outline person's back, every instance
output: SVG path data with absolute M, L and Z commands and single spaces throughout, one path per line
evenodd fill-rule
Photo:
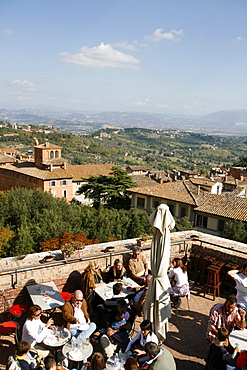
M 147 370 L 176 370 L 176 365 L 173 357 L 169 351 L 167 349 L 163 348 L 159 348 L 159 347 L 156 343 L 152 342 L 147 342 L 149 343 L 146 343 L 144 348 L 150 360 L 145 363 L 148 366 L 144 367 L 149 369 Z

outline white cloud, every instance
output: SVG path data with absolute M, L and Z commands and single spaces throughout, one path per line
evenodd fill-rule
M 114 47 L 126 50 L 133 51 L 138 51 L 138 49 L 133 44 L 129 44 L 126 42 L 120 42 L 113 44 L 109 44 L 113 47 Z
M 235 39 L 240 42 L 240 41 L 244 41 L 246 39 L 244 37 L 240 36 L 239 36 Z
M 143 101 L 140 101 L 132 103 L 137 106 L 146 106 L 147 104 L 147 102 L 146 101 L 142 102 Z
M 154 41 L 155 42 L 160 41 L 164 39 L 167 40 L 176 41 L 180 41 L 182 35 L 183 37 L 184 33 L 182 29 L 180 30 L 176 30 L 172 29 L 171 31 L 167 32 L 163 32 L 163 28 L 157 28 L 151 36 L 145 36 L 145 39 L 150 39 Z
M 78 53 L 73 55 L 69 53 L 65 52 L 60 53 L 61 59 L 64 62 L 76 64 L 83 66 L 103 68 L 105 67 L 118 68 L 126 68 L 130 69 L 139 70 L 140 68 L 140 61 L 134 57 L 128 54 L 126 54 L 114 49 L 110 44 L 102 43 L 98 46 L 90 48 L 86 46 L 82 47 Z
M 22 101 L 31 100 L 33 99 L 30 97 L 19 96 L 17 99 Z
M 170 106 L 167 104 L 155 104 L 156 107 L 161 108 L 167 108 Z
M 6 34 L 7 35 L 11 35 L 15 33 L 16 32 L 12 29 L 2 29 L 2 33 Z
M 17 86 L 29 87 L 33 87 L 34 85 L 33 83 L 27 80 L 22 80 L 18 79 L 12 82 L 12 83 Z

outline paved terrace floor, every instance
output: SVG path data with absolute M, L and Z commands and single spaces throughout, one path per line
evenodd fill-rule
M 191 288 L 191 298 L 189 302 L 190 308 L 189 312 L 186 298 L 182 298 L 182 304 L 180 308 L 172 314 L 172 316 L 169 322 L 169 330 L 164 346 L 171 352 L 175 359 L 178 370 L 203 370 L 205 366 L 204 358 L 206 357 L 209 347 L 205 337 L 205 333 L 209 311 L 212 305 L 216 303 L 224 303 L 224 297 L 219 297 L 214 301 L 212 300 L 212 296 L 208 295 L 204 298 L 202 287 L 196 286 Z M 4 370 L 8 356 L 14 353 L 15 347 L 13 343 L 13 337 L 1 337 L 0 344 L 0 369 Z M 142 320 L 141 318 L 137 318 L 135 324 L 135 332 L 139 331 L 139 325 Z

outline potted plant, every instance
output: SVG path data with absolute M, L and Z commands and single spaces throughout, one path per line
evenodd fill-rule
M 137 245 L 141 247 L 145 246 L 150 245 L 152 240 L 152 236 L 148 235 L 150 234 L 145 233 L 139 236 L 141 237 L 137 239 Z

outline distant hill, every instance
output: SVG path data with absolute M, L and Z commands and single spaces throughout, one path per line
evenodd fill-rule
M 4 121 L 15 122 L 19 124 L 38 124 L 51 125 L 76 134 L 88 134 L 105 127 L 115 128 L 137 127 L 155 129 L 173 129 L 214 134 L 237 135 L 247 135 L 247 110 L 226 110 L 212 113 L 202 117 L 197 117 L 177 115 L 169 115 L 155 114 L 144 112 L 89 112 L 71 111 L 61 112 L 38 110 L 14 110 L 0 109 L 0 120 Z

